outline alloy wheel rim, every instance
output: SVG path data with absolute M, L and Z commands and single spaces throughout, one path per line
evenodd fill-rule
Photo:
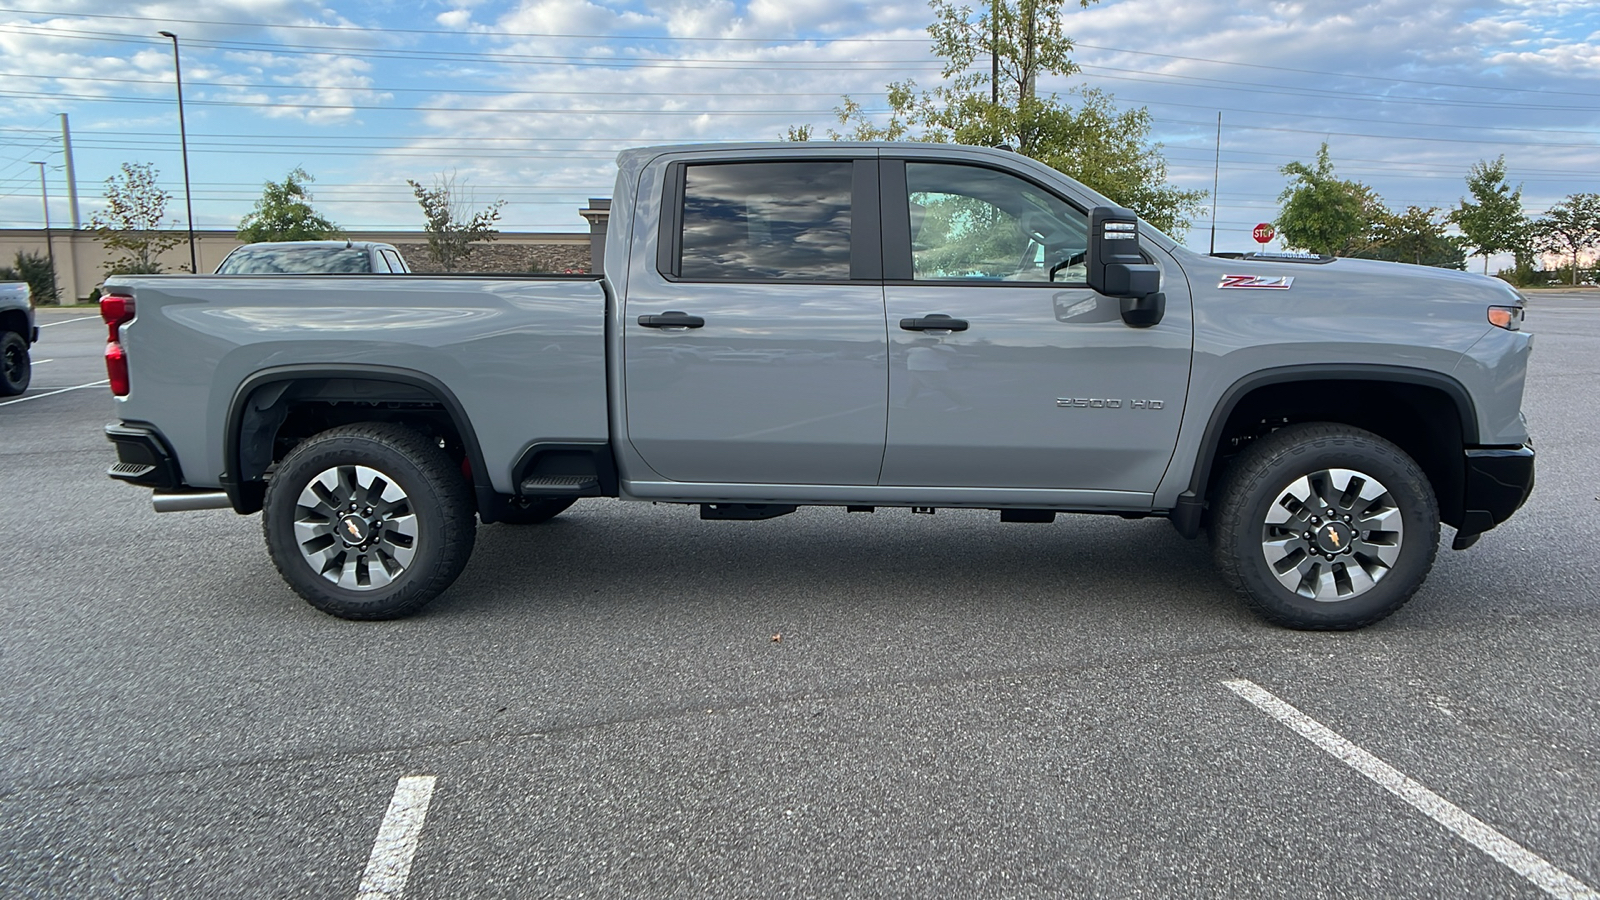
M 1367 593 L 1386 577 L 1399 559 L 1404 536 L 1403 521 L 1398 505 L 1384 484 L 1370 475 L 1353 469 L 1331 468 L 1307 473 L 1280 490 L 1267 510 L 1262 528 L 1262 553 L 1270 571 L 1281 585 L 1302 597 L 1320 602 L 1341 602 Z
M 7 347 L 4 352 L 3 365 L 6 379 L 14 383 L 20 379 L 24 369 L 25 352 L 15 347 Z
M 326 580 L 342 588 L 355 591 L 372 591 L 388 586 L 405 571 L 414 558 L 418 544 L 418 523 L 405 492 L 387 475 L 368 466 L 344 465 L 327 468 L 310 480 L 298 497 L 294 520 L 295 541 L 306 563 Z

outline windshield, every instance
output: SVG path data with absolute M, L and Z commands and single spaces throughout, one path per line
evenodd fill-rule
M 289 246 L 264 246 L 249 248 L 242 248 L 229 255 L 218 269 L 216 274 L 271 274 L 368 273 L 372 271 L 367 250 L 358 248 Z

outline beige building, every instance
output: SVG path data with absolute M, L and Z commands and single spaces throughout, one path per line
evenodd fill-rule
M 591 224 L 588 232 L 558 233 L 500 233 L 493 242 L 476 244 L 462 271 L 520 273 L 539 272 L 572 273 L 591 271 L 591 259 L 599 259 L 609 214 L 609 200 L 594 199 L 579 213 Z M 47 238 L 43 229 L 0 229 L 0 267 L 12 266 L 19 251 L 55 256 L 58 289 L 63 300 L 85 301 L 104 280 L 112 258 L 92 230 L 51 229 Z M 383 242 L 396 245 L 414 272 L 432 272 L 425 234 L 417 231 L 349 231 L 350 240 Z M 200 272 L 213 272 L 227 254 L 241 244 L 233 231 L 207 230 L 194 232 Z M 190 260 L 187 230 L 168 231 L 180 240 L 158 258 L 165 272 L 187 272 Z

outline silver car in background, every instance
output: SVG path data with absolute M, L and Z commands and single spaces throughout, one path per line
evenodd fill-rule
M 226 275 L 323 274 L 409 274 L 410 270 L 397 248 L 387 243 L 333 240 L 329 241 L 269 242 L 247 244 L 235 249 L 220 264 L 215 274 Z

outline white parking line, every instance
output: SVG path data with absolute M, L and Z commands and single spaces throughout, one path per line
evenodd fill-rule
M 1563 900 L 1600 900 L 1600 893 L 1537 855 L 1316 721 L 1251 681 L 1239 679 L 1222 682 L 1233 692 L 1293 731 L 1436 821 L 1553 897 Z
M 39 324 L 38 328 L 45 328 L 52 327 L 63 324 L 69 324 L 75 322 L 90 320 L 99 320 L 101 316 L 96 315 L 94 316 L 88 316 L 80 317 L 59 321 Z
M 420 837 L 436 779 L 432 776 L 407 776 L 400 779 L 382 822 L 358 890 L 356 900 L 398 900 L 403 894 Z
M 16 399 L 0 402 L 0 407 L 43 398 L 91 387 L 108 385 L 108 379 L 103 379 L 98 381 Z
M 33 360 L 31 362 L 31 366 L 36 366 L 48 363 L 51 363 L 55 361 L 53 358 Z

